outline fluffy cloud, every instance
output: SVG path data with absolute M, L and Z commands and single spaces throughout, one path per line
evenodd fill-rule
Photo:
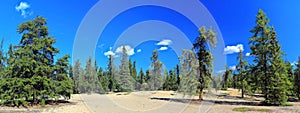
M 111 49 L 103 54 L 108 57 L 109 56 L 111 56 L 109 55 L 115 56 L 115 53 L 112 51 L 112 47 L 109 48 Z
M 167 50 L 169 48 L 167 47 L 160 47 L 159 50 L 162 51 Z
M 123 45 L 123 46 L 116 47 L 118 48 L 114 51 L 113 52 L 112 47 L 109 48 L 111 49 L 103 54 L 106 56 L 107 56 L 111 55 L 115 57 L 119 57 L 119 54 L 121 54 L 123 50 L 123 47 L 125 47 L 127 55 L 130 56 L 136 53 L 133 51 L 135 51 L 134 48 L 130 47 L 132 46 L 127 45 Z M 139 49 L 137 51 L 138 53 L 142 51 L 143 50 Z
M 245 55 L 246 56 L 250 56 L 251 55 L 248 51 Z
M 142 51 L 143 50 L 139 49 L 137 51 L 138 53 Z
M 135 54 L 133 47 L 132 49 L 131 46 L 127 45 L 124 45 L 125 48 L 127 52 L 126 51 L 127 55 L 131 56 L 131 55 Z M 118 53 L 122 53 L 123 47 L 124 46 L 119 46 L 116 50 L 115 52 Z
M 230 54 L 237 53 L 241 50 L 242 51 L 244 51 L 243 45 L 241 44 L 239 44 L 235 46 L 226 46 L 226 48 L 224 48 L 224 54 Z
M 28 3 L 24 2 L 20 2 L 20 4 L 14 8 L 19 12 L 21 11 L 21 15 L 24 17 L 28 16 L 26 15 L 31 13 L 26 12 L 26 9 L 30 8 L 30 5 Z
M 235 69 L 236 71 L 236 66 L 229 66 L 229 69 L 234 71 Z
M 171 44 L 172 42 L 172 40 L 166 39 L 165 39 L 161 41 L 156 44 L 157 45 L 162 45 L 166 46 Z

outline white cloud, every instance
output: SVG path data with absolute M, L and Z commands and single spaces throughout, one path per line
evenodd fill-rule
M 166 39 L 165 39 L 161 41 L 156 44 L 157 45 L 162 45 L 166 46 L 171 44 L 172 42 L 172 40 Z
M 138 53 L 142 51 L 143 50 L 139 49 L 137 51 Z
M 251 55 L 248 51 L 245 55 L 246 56 L 250 56 Z
M 122 51 L 123 47 L 124 46 L 126 50 L 127 52 L 126 51 L 127 55 L 131 56 L 131 55 L 135 54 L 134 50 L 131 46 L 127 45 L 123 45 L 123 46 L 119 46 L 116 50 L 115 52 L 118 53 L 122 53 Z
M 241 50 L 242 51 L 244 51 L 243 45 L 241 44 L 239 44 L 235 46 L 228 46 L 225 48 L 224 49 L 224 54 L 230 54 L 237 53 Z
M 234 71 L 235 69 L 236 71 L 236 66 L 229 66 L 229 69 Z
M 30 13 L 26 12 L 26 9 L 30 8 L 30 5 L 28 3 L 24 2 L 20 2 L 20 4 L 14 8 L 19 12 L 20 11 L 21 11 L 21 15 L 25 18 L 27 15 L 28 13 L 29 15 L 32 14 L 32 12 Z
M 296 66 L 298 63 L 295 61 L 291 63 L 292 66 Z
M 112 47 L 110 47 L 110 50 L 104 53 L 105 56 L 109 57 L 110 55 L 115 56 L 115 53 L 112 51 Z
M 159 50 L 162 51 L 167 50 L 169 48 L 167 47 L 160 47 Z

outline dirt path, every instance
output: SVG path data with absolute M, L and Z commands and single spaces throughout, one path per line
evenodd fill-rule
M 268 109 L 274 113 L 300 113 L 300 102 L 291 102 L 293 106 L 284 107 L 266 106 L 258 106 L 254 103 L 259 101 L 250 101 L 247 99 L 243 99 L 239 98 L 240 93 L 234 89 L 228 89 L 228 91 L 223 91 L 213 92 L 219 96 L 214 96 L 207 94 L 202 102 L 199 102 L 195 99 L 198 97 L 189 97 L 187 96 L 183 97 L 183 95 L 172 91 L 146 91 L 127 93 L 116 93 L 103 95 L 97 94 L 93 94 L 89 95 L 85 94 L 76 94 L 72 95 L 72 99 L 68 101 L 71 103 L 62 105 L 49 107 L 40 109 L 9 109 L 0 107 L 0 113 L 5 112 L 33 112 L 56 113 L 205 113 L 203 112 L 212 113 L 239 113 L 232 110 L 238 107 L 246 107 L 252 109 Z M 255 100 L 260 100 L 259 99 L 253 99 Z

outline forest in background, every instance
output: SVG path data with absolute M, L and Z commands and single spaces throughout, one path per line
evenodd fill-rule
M 136 69 L 136 64 L 139 61 L 132 61 L 127 54 L 126 48 L 123 46 L 120 64 L 115 66 L 113 55 L 108 57 L 107 67 L 102 68 L 97 66 L 97 62 L 91 57 L 86 61 L 85 68 L 78 58 L 72 67 L 68 60 L 70 56 L 66 55 L 54 62 L 54 56 L 59 53 L 59 49 L 52 46 L 55 42 L 55 38 L 48 35 L 48 29 L 46 25 L 46 19 L 40 16 L 32 20 L 23 23 L 18 26 L 17 32 L 22 35 L 20 42 L 16 45 L 10 45 L 8 51 L 4 53 L 1 42 L 0 61 L 0 99 L 2 104 L 13 106 L 22 106 L 35 105 L 39 104 L 43 106 L 48 103 L 55 103 L 61 97 L 69 98 L 71 93 L 97 93 L 104 94 L 110 92 L 154 91 L 157 90 L 171 90 L 180 92 L 184 94 L 199 96 L 199 101 L 203 100 L 204 90 L 212 88 L 226 90 L 228 87 L 233 88 L 240 89 L 242 93 L 242 98 L 246 95 L 252 96 L 256 94 L 262 94 L 265 99 L 262 103 L 265 105 L 288 105 L 288 98 L 300 99 L 300 59 L 295 70 L 290 63 L 283 60 L 284 53 L 281 49 L 274 26 L 269 25 L 270 21 L 261 9 L 256 16 L 255 26 L 249 32 L 253 35 L 249 39 L 251 54 L 254 60 L 249 63 L 244 58 L 242 50 L 237 57 L 237 65 L 236 70 L 231 70 L 227 68 L 222 76 L 212 75 L 213 65 L 212 67 L 213 57 L 207 45 L 215 46 L 217 42 L 215 33 L 212 28 L 201 27 L 198 31 L 200 35 L 195 39 L 192 50 L 182 50 L 182 55 L 178 57 L 180 63 L 170 70 L 163 69 L 163 63 L 159 59 L 159 54 L 156 49 L 148 60 L 151 60 L 151 68 L 144 71 L 143 69 Z

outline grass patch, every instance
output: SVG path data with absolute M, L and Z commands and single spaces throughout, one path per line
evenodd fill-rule
M 270 109 L 261 109 L 246 107 L 236 107 L 238 108 L 234 108 L 233 111 L 242 112 L 252 111 L 259 112 L 270 112 Z

